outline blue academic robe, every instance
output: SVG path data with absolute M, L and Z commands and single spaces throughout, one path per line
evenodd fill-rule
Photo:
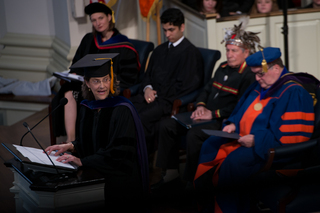
M 319 81 L 313 77 L 305 74 L 297 75 L 289 72 L 285 69 L 284 74 L 270 89 L 263 94 L 258 81 L 251 85 L 242 97 L 231 115 L 225 124 L 233 123 L 237 127 L 235 132 L 243 136 L 250 134 L 254 135 L 255 146 L 249 148 L 241 146 L 237 141 L 213 136 L 204 142 L 201 150 L 197 172 L 195 178 L 195 188 L 203 186 L 204 178 L 209 175 L 215 188 L 230 188 L 244 183 L 250 177 L 259 171 L 265 163 L 267 155 L 269 149 L 287 144 L 303 142 L 309 140 L 313 132 L 314 122 L 314 116 L 313 99 L 307 90 L 302 87 L 301 83 L 312 83 L 318 85 Z M 225 193 L 216 196 L 215 208 L 216 212 L 232 212 L 245 211 L 239 203 L 243 204 L 243 197 L 240 197 L 233 193 Z M 262 108 L 258 110 L 253 107 L 258 103 L 262 104 Z

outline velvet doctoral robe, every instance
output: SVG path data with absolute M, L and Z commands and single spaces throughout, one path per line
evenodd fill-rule
M 311 137 L 314 127 L 314 116 L 313 99 L 309 92 L 301 85 L 319 85 L 319 81 L 312 76 L 305 74 L 299 74 L 289 73 L 285 69 L 281 78 L 263 95 L 259 83 L 257 82 L 251 85 L 240 100 L 230 117 L 226 122 L 235 124 L 236 128 L 236 132 L 243 136 L 250 134 L 254 135 L 255 146 L 249 148 L 242 146 L 237 142 L 229 139 L 212 136 L 206 140 L 202 147 L 200 155 L 198 168 L 195 178 L 195 187 L 202 188 L 209 184 L 208 180 L 212 181 L 213 188 L 220 189 L 224 193 L 216 195 L 215 212 L 246 212 L 246 199 L 242 190 L 242 195 L 235 193 L 227 193 L 231 190 L 245 183 L 248 178 L 259 171 L 265 163 L 268 151 L 271 148 L 293 143 L 298 143 L 306 141 Z M 257 103 L 262 103 L 262 109 L 254 108 Z
M 77 154 L 81 161 L 83 166 L 94 168 L 105 176 L 105 193 L 106 199 L 120 198 L 124 199 L 137 198 L 141 198 L 148 193 L 148 163 L 144 135 L 138 114 L 130 102 L 124 97 L 117 96 L 98 101 L 90 101 L 84 100 L 81 104 L 81 108 L 79 116 L 80 122 L 77 140 L 73 142 Z

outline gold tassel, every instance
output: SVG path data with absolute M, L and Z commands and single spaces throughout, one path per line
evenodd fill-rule
M 261 49 L 262 54 L 263 58 L 261 65 L 262 65 L 262 70 L 265 74 L 266 73 L 268 72 L 268 68 L 267 63 L 264 56 L 263 51 L 263 49 Z
M 111 58 L 111 69 L 110 67 L 111 71 L 111 77 L 110 90 L 113 95 L 115 92 L 113 86 L 113 77 L 114 79 L 113 74 L 113 62 Z
M 114 11 L 112 9 L 112 22 L 115 23 Z
M 116 3 L 114 2 L 108 2 L 108 4 L 104 1 L 98 1 L 98 2 L 103 4 L 109 8 L 112 12 L 112 22 L 115 23 L 114 12 L 112 8 L 111 7 Z M 92 3 L 91 0 L 90 3 Z

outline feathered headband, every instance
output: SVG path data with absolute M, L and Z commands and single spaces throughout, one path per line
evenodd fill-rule
M 245 17 L 241 19 L 239 19 L 240 23 L 238 26 L 234 25 L 233 29 L 229 28 L 225 28 L 225 33 L 224 40 L 222 40 L 221 44 L 226 41 L 226 45 L 230 44 L 234 45 L 250 50 L 250 54 L 256 53 L 256 49 L 258 49 L 261 47 L 260 44 L 260 38 L 256 35 L 260 33 L 261 32 L 255 33 L 249 31 L 245 31 L 245 27 L 246 28 L 249 21 L 249 17 Z

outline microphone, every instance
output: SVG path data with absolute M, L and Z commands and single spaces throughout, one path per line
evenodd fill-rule
M 63 106 L 67 104 L 68 103 L 68 99 L 66 98 L 62 98 L 60 101 L 58 106 L 54 109 L 47 115 L 35 125 L 30 129 L 30 131 L 27 131 L 22 137 L 20 141 L 20 146 L 22 146 L 22 141 L 25 136 L 30 132 L 31 134 L 31 129 L 32 130 L 46 118 L 50 115 L 57 109 L 61 106 Z M 23 125 L 25 126 L 25 122 Z
M 34 139 L 41 148 L 43 151 L 47 156 L 51 162 L 55 169 L 58 175 L 60 175 L 60 174 L 56 166 L 53 162 L 51 158 L 49 156 L 45 150 L 38 141 L 34 135 L 26 122 L 23 123 L 23 124 L 28 130 Z

